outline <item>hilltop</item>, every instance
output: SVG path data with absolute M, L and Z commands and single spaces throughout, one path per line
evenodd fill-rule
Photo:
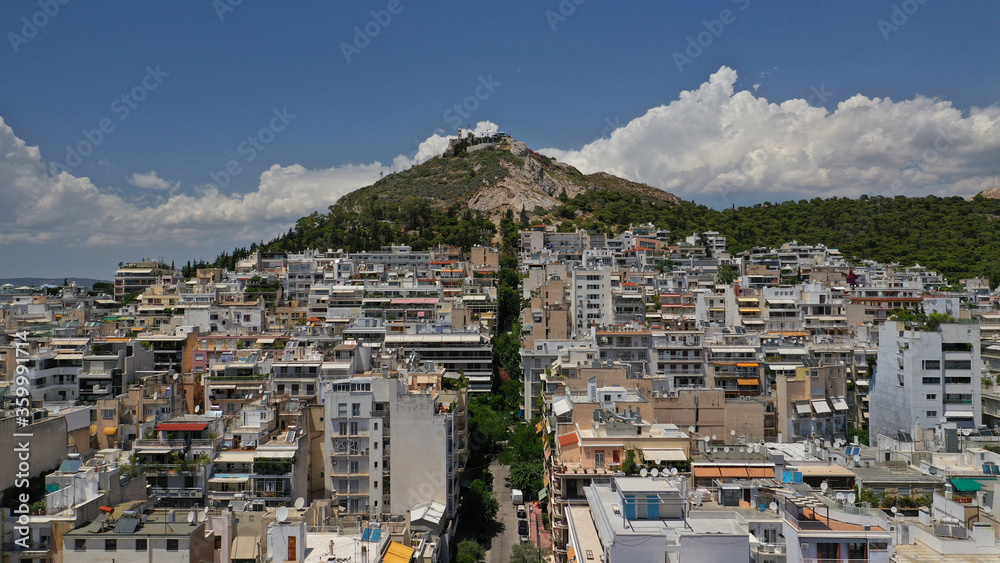
M 603 190 L 665 203 L 679 203 L 681 198 L 648 185 L 629 181 L 606 173 L 585 175 L 575 168 L 530 150 L 524 143 L 504 136 L 496 136 L 483 143 L 472 144 L 453 141 L 448 151 L 423 163 L 381 179 L 374 184 L 355 191 L 343 197 L 335 206 L 358 212 L 364 203 L 376 198 L 387 204 L 400 204 L 408 198 L 425 198 L 432 207 L 447 208 L 453 206 L 482 213 L 496 222 L 509 211 L 516 215 L 523 211 L 537 213 L 550 210 L 562 204 L 561 198 L 573 198 L 585 192 Z

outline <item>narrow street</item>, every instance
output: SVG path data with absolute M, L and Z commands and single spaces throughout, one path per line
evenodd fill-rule
M 493 476 L 494 492 L 499 505 L 496 521 L 490 532 L 492 537 L 487 544 L 487 563 L 505 563 L 509 560 L 513 546 L 519 543 L 517 531 L 517 518 L 510 491 L 506 482 L 510 467 L 502 466 L 495 460 L 490 463 L 489 470 Z

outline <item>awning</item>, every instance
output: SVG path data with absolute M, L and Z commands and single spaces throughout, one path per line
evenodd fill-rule
M 757 324 L 761 325 L 765 324 L 763 320 L 757 319 L 743 319 L 742 322 L 745 325 L 752 325 L 750 324 L 757 325 Z
M 672 448 L 642 448 L 643 457 L 647 461 L 652 461 L 658 464 L 671 461 L 686 461 L 687 457 L 682 449 Z
M 797 370 L 798 365 L 788 365 L 772 364 L 768 364 L 768 368 L 773 371 L 788 371 L 793 372 Z
M 740 313 L 758 313 L 760 312 L 760 308 L 752 307 L 740 307 L 739 310 Z
M 561 416 L 567 414 L 572 411 L 572 406 L 567 398 L 564 397 L 557 399 L 553 402 L 553 411 L 556 416 Z
M 777 351 L 779 355 L 808 355 L 808 350 L 804 348 L 779 348 Z
M 834 410 L 839 411 L 845 411 L 849 410 L 848 406 L 846 402 L 843 397 L 836 397 L 831 400 Z
M 974 412 L 958 411 L 946 411 L 944 414 L 945 418 L 974 418 Z
M 973 479 L 953 478 L 952 477 L 951 482 L 956 492 L 977 492 L 981 490 L 981 483 Z
M 749 362 L 745 363 L 736 363 L 737 367 L 759 367 L 759 364 L 755 362 Z
M 153 431 L 203 431 L 208 428 L 209 424 L 207 423 L 163 423 L 156 427 Z
M 796 412 L 801 415 L 806 415 L 811 413 L 811 411 L 809 402 L 800 402 L 795 405 Z
M 828 414 L 832 412 L 826 400 L 821 399 L 811 401 L 813 410 L 818 414 Z
M 748 477 L 757 478 L 769 478 L 771 479 L 775 478 L 775 472 L 774 468 L 764 467 L 765 468 L 757 467 L 751 467 L 747 469 Z
M 104 429 L 103 434 L 109 436 L 114 435 L 118 432 L 118 428 L 116 427 L 108 427 Z
M 390 544 L 383 558 L 383 563 L 409 563 L 412 557 L 414 550 L 413 548 L 404 546 L 404 545 L 394 541 L 390 543 Z
M 809 336 L 809 333 L 805 331 L 773 331 L 769 334 L 780 335 L 790 337 L 805 337 Z
M 695 478 L 710 478 L 721 477 L 721 470 L 717 467 L 694 467 L 693 469 Z
M 180 445 L 176 447 L 162 446 L 140 446 L 135 448 L 135 452 L 138 454 L 168 454 L 183 448 L 184 447 Z
M 220 390 L 234 390 L 236 389 L 236 385 L 211 385 L 210 383 L 210 389 L 213 391 Z
M 720 476 L 724 478 L 744 478 L 748 476 L 747 469 L 742 467 L 720 467 Z
M 738 378 L 737 381 L 738 385 L 758 385 L 759 381 L 754 378 Z
M 558 436 L 558 440 L 560 447 L 565 447 L 569 445 L 578 444 L 579 440 L 576 433 L 575 432 L 571 433 Z
M 210 478 L 208 483 L 244 483 L 249 482 L 249 475 L 218 475 Z
M 258 338 L 256 341 L 257 344 L 264 345 L 274 344 L 277 340 L 274 338 Z

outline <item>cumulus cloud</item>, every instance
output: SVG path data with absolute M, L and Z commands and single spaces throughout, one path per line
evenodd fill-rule
M 195 186 L 190 194 L 178 192 L 179 183 L 165 180 L 155 171 L 133 174 L 127 179 L 130 184 L 165 196 L 128 198 L 111 189 L 100 189 L 87 178 L 74 176 L 44 162 L 37 147 L 27 146 L 0 117 L 0 188 L 7 204 L 0 207 L 0 245 L 57 244 L 69 247 L 140 247 L 215 246 L 219 251 L 234 243 L 244 246 L 250 241 L 271 238 L 286 230 L 299 218 L 315 211 L 324 211 L 345 194 L 378 180 L 383 174 L 404 169 L 442 153 L 447 146 L 448 136 L 435 135 L 421 143 L 413 156 L 398 155 L 388 167 L 378 162 L 337 166 L 313 171 L 300 165 L 273 166 L 262 173 L 257 188 L 249 193 L 222 194 L 213 185 Z M 476 129 L 484 131 L 496 130 L 496 125 L 484 121 Z
M 170 182 L 159 177 L 156 171 L 150 171 L 145 173 L 134 173 L 127 181 L 132 185 L 143 189 L 176 191 L 179 187 L 179 182 Z
M 592 142 L 577 150 L 544 149 L 540 152 L 573 165 L 587 173 L 603 171 L 656 186 L 685 198 L 712 204 L 745 203 L 834 196 L 856 197 L 862 194 L 920 196 L 929 194 L 970 196 L 988 186 L 1000 149 L 1000 108 L 973 108 L 964 114 L 948 101 L 922 96 L 896 102 L 887 98 L 869 98 L 859 93 L 840 103 L 833 111 L 810 105 L 806 99 L 794 99 L 775 104 L 749 91 L 735 91 L 737 72 L 724 66 L 696 90 L 682 92 L 676 101 L 651 109 L 606 137 Z

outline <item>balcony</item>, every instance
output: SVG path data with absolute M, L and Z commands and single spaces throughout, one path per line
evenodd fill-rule
M 153 495 L 163 498 L 203 498 L 203 488 L 174 488 L 152 487 L 151 490 Z

